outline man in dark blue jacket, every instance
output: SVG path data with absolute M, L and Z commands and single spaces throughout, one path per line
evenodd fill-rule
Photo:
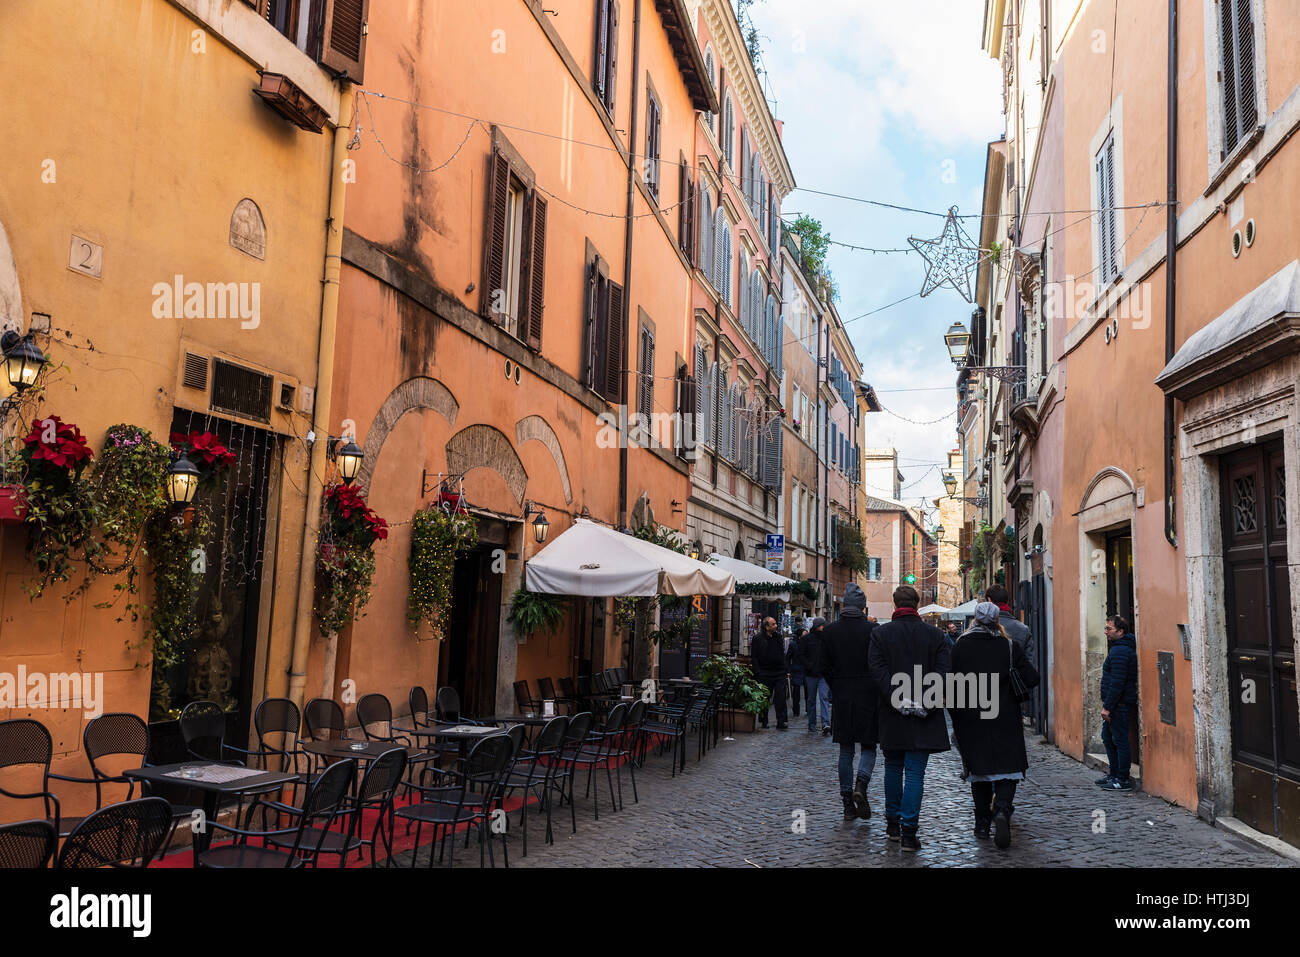
M 1102 712 L 1103 721 L 1102 740 L 1108 754 L 1110 773 L 1096 782 L 1102 789 L 1120 791 L 1132 790 L 1134 786 L 1130 777 L 1131 753 L 1129 730 L 1132 708 L 1137 704 L 1137 673 L 1136 640 L 1126 619 L 1118 615 L 1108 616 L 1104 630 L 1109 648 L 1103 667 L 1101 682 Z

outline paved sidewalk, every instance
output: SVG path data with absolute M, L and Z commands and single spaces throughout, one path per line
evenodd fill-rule
M 1017 795 L 1012 847 L 1005 852 L 973 837 L 968 785 L 960 781 L 956 751 L 931 757 L 919 833 L 923 846 L 919 854 L 903 854 L 884 836 L 882 755 L 869 791 L 873 814 L 871 821 L 843 822 L 836 775 L 837 745 L 792 721 L 792 730 L 737 734 L 735 742 L 722 741 L 697 765 L 693 740 L 686 774 L 670 778 L 667 758 L 651 754 L 638 778 L 640 802 L 634 805 L 626 769 L 623 776 L 625 808 L 612 814 L 606 792 L 598 823 L 579 783 L 578 834 L 571 834 L 568 808 L 556 808 L 554 846 L 544 844 L 544 822 L 529 816 L 529 857 L 521 858 L 516 815 L 511 816 L 510 861 L 512 867 L 760 866 L 838 866 L 905 867 L 944 866 L 1176 867 L 1217 866 L 1280 867 L 1289 861 L 1211 826 L 1188 811 L 1146 794 L 1104 792 L 1093 785 L 1097 773 L 1032 738 L 1028 743 L 1030 770 Z M 478 866 L 478 848 L 472 839 L 469 848 L 457 847 L 457 866 Z M 410 852 L 396 856 L 398 864 L 410 866 Z

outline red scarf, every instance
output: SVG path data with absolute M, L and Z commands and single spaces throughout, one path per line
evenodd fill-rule
M 891 616 L 891 620 L 897 620 L 904 617 L 919 617 L 917 609 L 909 607 L 900 607 L 895 609 Z
M 1004 603 L 999 603 L 998 606 L 1000 610 L 1010 613 L 1012 612 L 1011 605 Z

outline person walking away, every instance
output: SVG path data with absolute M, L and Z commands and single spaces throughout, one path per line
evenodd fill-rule
M 1036 653 L 1030 628 L 1015 616 L 1009 603 L 1009 593 L 1003 585 L 993 584 L 986 589 L 985 601 L 995 604 L 999 609 L 999 622 L 1009 637 L 1019 645 L 1032 666 L 1037 668 Z
M 884 700 L 879 704 L 879 742 L 885 757 L 885 808 L 888 839 L 900 841 L 903 851 L 914 852 L 920 850 L 918 831 L 926 768 L 930 754 L 951 750 L 943 708 L 926 709 L 920 706 L 923 688 L 912 688 L 918 667 L 923 679 L 943 681 L 949 666 L 949 645 L 940 629 L 922 622 L 917 613 L 919 594 L 911 585 L 900 585 L 893 593 L 894 610 L 891 620 L 876 627 L 871 638 L 869 657 L 870 674 Z
M 755 678 L 771 691 L 771 700 L 775 704 L 778 730 L 785 730 L 787 726 L 786 696 L 787 676 L 784 640 L 773 617 L 764 618 L 762 627 L 751 643 L 751 654 Z M 762 728 L 769 728 L 768 712 L 764 711 L 760 718 Z
M 801 697 L 806 698 L 805 678 L 802 648 L 804 629 L 796 625 L 786 652 L 787 668 L 790 678 L 790 701 L 791 715 L 797 718 L 799 714 Z M 812 709 L 810 705 L 808 709 L 811 713 Z
M 1137 704 L 1137 668 L 1135 635 L 1131 633 L 1129 621 L 1119 615 L 1108 616 L 1104 629 L 1108 645 L 1108 652 L 1103 666 L 1101 682 L 1102 714 L 1103 721 L 1102 738 L 1109 759 L 1109 774 L 1095 782 L 1103 789 L 1121 791 L 1133 790 L 1134 785 L 1130 777 L 1131 763 L 1130 725 L 1131 709 Z
M 1010 823 L 1018 781 L 1023 780 L 1028 766 L 1023 729 L 1011 678 L 1013 669 L 1027 688 L 1035 687 L 1041 679 L 1018 644 L 1012 640 L 999 620 L 999 607 L 989 601 L 976 606 L 974 625 L 958 639 L 951 653 L 950 671 L 961 679 L 955 682 L 954 700 L 948 702 L 955 738 L 974 802 L 975 837 L 987 840 L 992 825 L 995 845 L 1002 850 L 1010 846 Z M 984 696 L 983 688 L 991 692 L 991 700 Z
M 807 698 L 808 730 L 815 733 L 821 726 L 824 736 L 830 733 L 830 714 L 829 687 L 823 672 L 825 618 L 818 617 L 813 620 L 811 630 L 804 635 L 801 646 Z
M 857 584 L 850 582 L 846 587 L 841 617 L 825 627 L 822 639 L 822 672 L 834 693 L 833 739 L 840 747 L 838 773 L 845 820 L 870 819 L 871 813 L 867 791 L 876 761 L 879 691 L 871 676 L 868 660 L 872 634 L 876 627 L 867 621 L 865 595 Z M 855 778 L 854 773 L 855 745 L 861 748 Z

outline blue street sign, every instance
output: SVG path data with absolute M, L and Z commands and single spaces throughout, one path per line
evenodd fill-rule
M 768 551 L 783 551 L 785 542 L 784 535 L 780 534 L 769 534 L 766 535 L 766 546 Z

